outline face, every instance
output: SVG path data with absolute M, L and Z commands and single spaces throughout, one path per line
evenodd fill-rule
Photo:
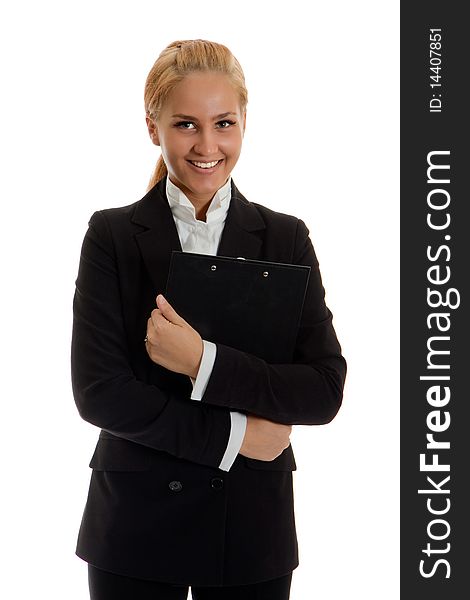
M 246 114 L 241 113 L 238 95 L 225 74 L 217 73 L 191 73 L 176 85 L 168 97 L 155 123 L 147 116 L 147 124 L 152 142 L 161 147 L 161 152 L 167 167 L 170 180 L 181 189 L 197 209 L 209 203 L 218 189 L 227 181 L 240 155 L 245 125 Z

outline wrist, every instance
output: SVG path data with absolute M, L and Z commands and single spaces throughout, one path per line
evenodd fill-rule
M 201 337 L 200 340 L 200 348 L 197 359 L 191 372 L 187 374 L 191 377 L 194 381 L 197 377 L 202 360 L 204 347 Z

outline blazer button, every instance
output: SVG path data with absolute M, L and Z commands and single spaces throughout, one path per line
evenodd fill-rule
M 169 483 L 169 487 L 171 491 L 178 492 L 182 490 L 183 486 L 181 482 L 179 481 L 172 481 Z
M 224 480 L 220 478 L 213 478 L 211 481 L 211 487 L 216 490 L 220 490 L 223 488 L 224 484 Z

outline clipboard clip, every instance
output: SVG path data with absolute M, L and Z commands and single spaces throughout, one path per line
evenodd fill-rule
M 262 274 L 265 278 L 269 276 L 269 272 L 268 271 L 264 271 Z M 237 257 L 237 261 L 238 260 L 246 261 L 246 258 L 242 257 Z

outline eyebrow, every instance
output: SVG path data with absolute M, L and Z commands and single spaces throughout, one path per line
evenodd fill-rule
M 173 113 L 172 118 L 180 118 L 184 119 L 197 121 L 198 120 L 196 117 L 188 115 L 180 114 L 174 114 Z M 218 115 L 214 117 L 214 120 L 216 120 L 224 118 L 230 115 L 238 116 L 237 115 L 237 113 L 233 112 L 226 112 Z

